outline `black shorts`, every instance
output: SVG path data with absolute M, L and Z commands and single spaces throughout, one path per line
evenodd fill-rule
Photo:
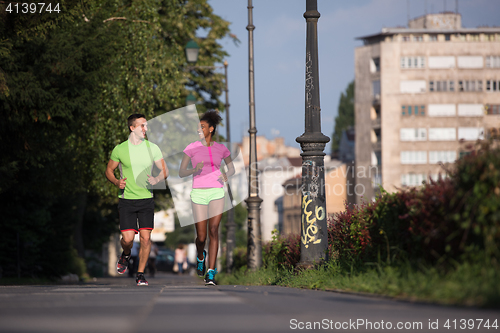
M 124 199 L 120 198 L 118 205 L 120 227 L 120 231 L 134 230 L 136 234 L 140 230 L 153 230 L 154 226 L 154 198 L 132 200 L 130 199 Z

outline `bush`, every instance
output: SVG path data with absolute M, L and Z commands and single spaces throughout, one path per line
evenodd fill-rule
M 346 210 L 335 215 L 328 222 L 329 251 L 330 257 L 344 265 L 351 266 L 355 263 L 383 260 L 388 263 L 407 260 L 415 264 L 425 263 L 447 265 L 459 260 L 463 260 L 472 253 L 482 252 L 484 259 L 497 265 L 499 257 L 500 219 L 500 148 L 493 149 L 492 142 L 482 144 L 479 150 L 456 162 L 454 170 L 449 172 L 449 177 L 425 184 L 419 189 L 414 188 L 389 194 L 382 189 L 381 195 L 373 202 L 353 207 L 346 206 Z
M 276 229 L 272 231 L 273 237 L 272 241 L 263 245 L 263 263 L 265 267 L 269 267 L 276 266 L 280 268 L 285 268 L 287 269 L 295 267 L 300 260 L 300 235 L 279 236 L 279 233 Z

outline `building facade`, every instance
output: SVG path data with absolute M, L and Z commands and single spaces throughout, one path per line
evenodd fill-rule
M 425 15 L 410 21 L 407 28 L 385 28 L 379 33 L 358 38 L 365 44 L 355 49 L 355 120 L 356 191 L 357 203 L 373 198 L 380 183 L 386 191 L 393 191 L 406 186 L 418 186 L 424 181 L 444 173 L 441 163 L 452 163 L 468 150 L 467 145 L 484 138 L 491 129 L 500 127 L 500 27 L 462 28 L 460 14 L 451 13 Z

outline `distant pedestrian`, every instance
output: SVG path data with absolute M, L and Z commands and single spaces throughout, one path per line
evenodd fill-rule
M 175 251 L 174 265 L 177 265 L 177 271 L 180 276 L 186 268 L 187 270 L 187 256 L 186 251 L 183 244 L 179 244 Z
M 106 169 L 106 178 L 120 189 L 118 207 L 120 224 L 122 253 L 117 263 L 117 272 L 122 275 L 127 271 L 135 234 L 140 233 L 139 263 L 136 281 L 137 285 L 149 285 L 144 276 L 144 271 L 150 253 L 151 243 L 151 232 L 154 227 L 154 202 L 152 186 L 168 178 L 168 170 L 164 161 L 159 147 L 145 139 L 147 128 L 147 120 L 143 114 L 134 114 L 128 117 L 128 125 L 130 133 L 128 140 L 118 145 L 114 148 Z M 153 163 L 160 171 L 159 176 L 152 177 Z M 114 171 L 120 165 L 120 179 L 115 178 Z
M 196 241 L 197 253 L 197 272 L 199 276 L 205 276 L 205 285 L 216 285 L 214 278 L 217 273 L 215 266 L 219 243 L 218 235 L 219 231 L 219 226 L 224 208 L 225 196 L 223 185 L 234 172 L 234 168 L 229 151 L 224 145 L 213 141 L 213 135 L 216 131 L 216 127 L 222 119 L 217 111 L 208 111 L 201 117 L 198 132 L 200 140 L 190 144 L 185 149 L 179 172 L 179 177 L 193 176 L 193 188 L 190 195 L 197 236 Z M 207 254 L 204 249 L 207 235 L 207 226 L 210 239 L 209 250 L 209 264 L 206 272 L 206 258 Z M 220 168 L 223 159 L 228 168 L 227 174 L 221 173 Z M 189 161 L 194 168 L 187 170 Z

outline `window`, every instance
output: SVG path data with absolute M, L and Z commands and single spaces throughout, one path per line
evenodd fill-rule
M 435 91 L 439 92 L 454 91 L 454 82 L 452 81 L 445 81 L 447 80 L 441 81 L 436 81 L 432 80 L 434 81 L 429 81 L 429 91 L 433 92 Z
M 409 42 L 410 41 L 410 37 L 408 36 L 402 36 L 402 41 L 405 42 Z
M 401 109 L 402 111 L 402 116 L 413 116 L 411 115 L 420 116 L 418 115 L 423 116 L 425 115 L 425 107 L 424 105 L 418 106 L 420 105 L 402 105 Z
M 448 178 L 448 176 L 445 172 L 444 174 L 438 173 L 440 174 L 430 174 L 429 177 L 431 179 L 434 181 L 438 181 L 440 179 L 444 179 Z
M 485 34 L 486 40 L 487 41 L 495 41 L 495 35 L 493 34 L 487 34 L 486 36 Z
M 401 151 L 400 155 L 401 163 L 402 164 L 427 164 L 427 152 L 425 151 Z
M 481 56 L 460 56 L 458 57 L 457 58 L 457 62 L 458 68 L 471 69 L 479 68 L 483 68 L 484 64 L 483 63 L 483 57 Z
M 470 39 L 469 37 L 470 41 L 479 41 L 479 34 L 473 34 L 469 35 Z
M 483 89 L 483 84 L 481 80 L 465 80 L 463 81 L 459 81 L 459 91 L 482 91 Z
M 500 81 L 494 80 L 487 80 L 486 83 L 486 91 L 488 92 L 499 91 L 500 89 Z
M 380 80 L 376 80 L 372 81 L 373 96 L 376 97 L 380 97 L 381 89 L 380 84 Z
M 400 141 L 426 141 L 427 137 L 427 132 L 426 128 L 401 128 L 400 131 Z
M 466 35 L 464 34 L 457 34 L 457 39 L 461 41 L 466 41 Z
M 413 39 L 415 42 L 421 42 L 423 41 L 423 37 L 421 36 L 414 36 Z
M 458 115 L 461 116 L 466 116 L 470 117 L 477 116 L 483 116 L 485 112 L 484 113 L 485 107 L 481 104 L 459 104 L 458 107 Z
M 453 163 L 456 159 L 456 151 L 429 151 L 429 164 L 438 164 L 439 162 L 446 163 Z
M 430 128 L 429 131 L 429 141 L 455 141 L 456 139 L 456 129 L 454 128 Z
M 401 68 L 425 68 L 425 57 L 401 57 Z
M 437 35 L 430 35 L 429 38 L 429 40 L 433 42 L 433 41 L 437 41 Z
M 426 175 L 424 174 L 417 174 L 412 173 L 408 174 L 402 174 L 401 177 L 401 185 L 404 186 L 420 186 L 426 179 Z
M 458 138 L 459 140 L 472 141 L 480 140 L 484 139 L 484 129 L 482 128 L 468 127 L 459 127 L 458 130 Z
M 433 117 L 446 117 L 455 116 L 456 114 L 456 108 L 455 104 L 429 104 L 428 116 Z
M 492 105 L 489 104 L 485 105 L 485 110 L 488 115 L 495 115 L 500 114 L 500 105 Z
M 490 57 L 486 57 L 486 68 L 500 68 L 500 56 L 488 56 Z
M 451 39 L 451 38 L 450 34 L 445 34 L 445 41 L 450 41 Z
M 428 67 L 432 69 L 443 69 L 454 68 L 455 66 L 455 56 L 429 56 L 428 61 Z
M 424 80 L 404 80 L 400 81 L 400 92 L 403 93 L 424 93 L 426 89 L 426 81 Z
M 370 62 L 370 70 L 372 73 L 376 73 L 380 72 L 380 58 L 372 58 Z

